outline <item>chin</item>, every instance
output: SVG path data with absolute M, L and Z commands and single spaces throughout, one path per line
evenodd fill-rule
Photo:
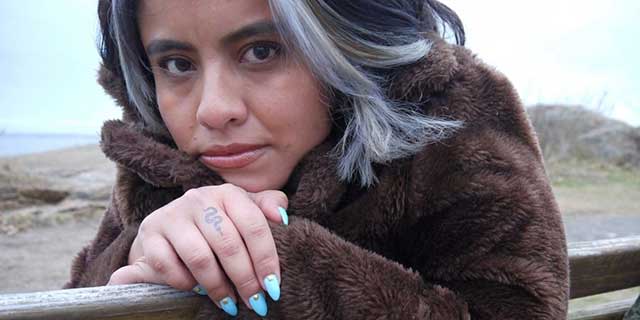
M 284 179 L 279 179 L 274 177 L 262 176 L 258 177 L 254 175 L 252 176 L 222 176 L 227 182 L 242 188 L 247 191 L 254 193 L 261 192 L 267 190 L 278 190 L 282 188 L 287 181 L 279 181 Z

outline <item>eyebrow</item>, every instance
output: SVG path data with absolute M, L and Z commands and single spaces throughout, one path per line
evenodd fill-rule
M 227 45 L 238 42 L 244 39 L 260 35 L 268 35 L 277 33 L 275 25 L 272 21 L 264 20 L 243 27 L 223 37 L 221 41 L 224 45 Z M 195 48 L 190 44 L 183 42 L 174 40 L 162 39 L 152 40 L 146 48 L 146 52 L 149 57 L 166 52 L 175 50 L 186 51 L 195 51 Z
M 275 25 L 272 21 L 267 20 L 263 20 L 243 27 L 222 38 L 222 44 L 229 44 L 237 42 L 243 39 L 248 38 L 259 35 L 266 35 L 273 34 L 277 33 Z
M 152 40 L 146 48 L 147 55 L 150 57 L 155 55 L 174 50 L 189 51 L 195 51 L 195 48 L 187 43 L 173 40 L 166 40 L 162 39 L 160 40 Z

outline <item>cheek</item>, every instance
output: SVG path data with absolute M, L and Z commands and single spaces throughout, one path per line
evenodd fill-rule
M 330 107 L 325 98 L 319 85 L 315 80 L 307 78 L 304 83 L 305 87 L 300 89 L 299 103 L 294 107 L 297 111 L 298 123 L 301 125 L 309 138 L 318 143 L 324 140 L 329 133 L 331 125 L 329 108 Z
M 329 133 L 331 125 L 329 114 L 328 106 L 323 100 L 319 84 L 305 72 L 293 78 L 293 82 L 289 84 L 289 88 L 296 88 L 293 90 L 281 91 L 289 93 L 288 97 L 282 98 L 290 100 L 283 104 L 288 106 L 283 113 L 286 118 L 289 125 L 287 135 L 290 139 L 295 141 L 296 147 L 306 149 L 297 151 L 304 153 L 323 141 Z
M 176 112 L 175 112 L 177 104 L 179 101 L 179 99 L 171 94 L 166 90 L 157 90 L 156 94 L 158 106 L 161 116 L 164 122 L 168 127 L 172 127 L 172 123 L 176 120 L 174 116 Z
M 286 131 L 283 138 L 287 142 L 290 148 L 294 148 L 293 152 L 297 154 L 304 154 L 324 140 L 330 132 L 331 123 L 329 117 L 328 105 L 324 104 L 318 91 L 314 88 L 304 90 L 297 90 L 298 95 L 291 97 L 287 104 L 289 107 L 281 112 L 287 125 L 282 129 Z
M 189 110 L 193 109 L 187 106 L 188 100 L 180 96 L 176 95 L 172 91 L 159 89 L 157 92 L 157 100 L 159 109 L 162 119 L 179 149 L 188 152 L 190 143 L 193 138 L 193 133 L 195 126 L 195 117 Z

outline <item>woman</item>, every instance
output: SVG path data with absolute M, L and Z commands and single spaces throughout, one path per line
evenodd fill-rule
M 206 295 L 213 301 L 200 312 L 199 319 L 222 318 L 226 315 L 244 319 L 266 316 L 273 319 L 366 319 L 370 318 L 433 319 L 564 319 L 568 298 L 566 245 L 560 217 L 545 175 L 538 145 L 518 98 L 509 82 L 462 47 L 445 43 L 438 35 L 446 25 L 461 45 L 465 34 L 455 13 L 435 0 L 361 1 L 305 0 L 189 0 L 101 0 L 99 6 L 102 34 L 102 65 L 99 82 L 124 108 L 123 120 L 104 123 L 101 148 L 119 167 L 111 203 L 94 241 L 76 257 L 68 287 L 145 282 L 166 284 Z

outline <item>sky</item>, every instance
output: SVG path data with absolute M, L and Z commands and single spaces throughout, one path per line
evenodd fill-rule
M 443 0 L 459 14 L 466 28 L 468 37 L 467 46 L 477 53 L 479 57 L 505 74 L 514 83 L 526 105 L 541 103 L 558 103 L 583 105 L 636 126 L 640 126 L 640 43 L 640 1 L 634 0 L 603 1 L 599 0 L 548 0 L 526 1 L 490 0 L 477 1 L 469 0 Z
M 634 0 L 603 1 L 597 0 L 548 0 L 526 1 L 490 0 L 441 0 L 459 13 L 467 32 L 467 46 L 481 59 L 505 74 L 514 84 L 526 105 L 541 103 L 559 103 L 586 106 L 636 126 L 640 126 L 640 43 L 636 40 L 640 33 L 640 1 Z M 120 117 L 120 110 L 95 82 L 99 59 L 96 47 L 97 22 L 96 13 L 97 0 L 0 0 L 0 115 L 0 131 L 11 133 L 64 133 L 97 134 L 104 120 Z

